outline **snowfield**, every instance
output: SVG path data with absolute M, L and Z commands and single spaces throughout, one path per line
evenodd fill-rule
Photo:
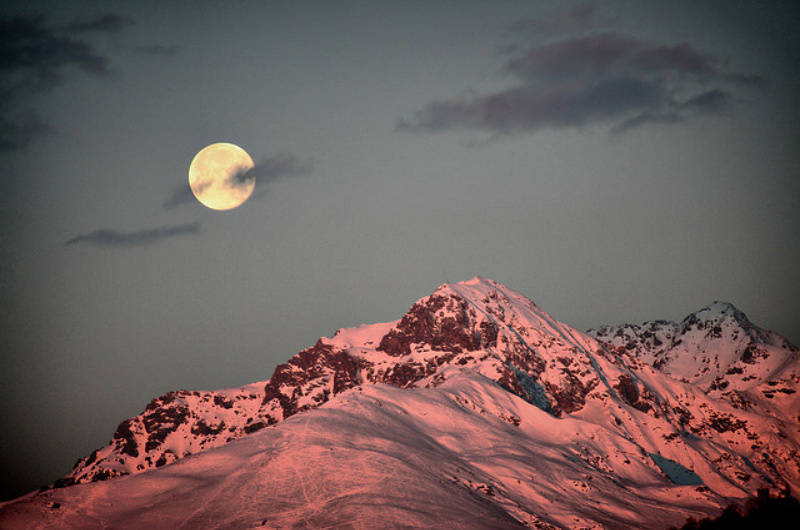
M 453 368 L 439 387 L 410 390 L 377 383 L 344 392 L 326 404 L 234 442 L 148 473 L 43 492 L 3 507 L 2 526 L 14 528 L 172 528 L 399 527 L 509 528 L 534 526 L 657 528 L 713 513 L 721 498 L 712 492 L 674 484 L 638 445 L 607 429 L 577 418 L 556 418 L 470 370 Z

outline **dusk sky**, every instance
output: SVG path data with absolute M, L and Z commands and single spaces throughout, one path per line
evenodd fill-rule
M 609 323 L 681 318 L 715 300 L 731 301 L 759 325 L 800 343 L 800 15 L 797 2 L 477 2 L 27 2 L 4 2 L 0 10 L 0 228 L 0 439 L 2 498 L 14 497 L 64 475 L 76 460 L 109 441 L 118 423 L 169 390 L 228 388 L 269 378 L 275 365 L 340 327 L 393 320 L 443 282 L 486 276 L 524 293 L 557 319 L 581 329 Z M 209 210 L 194 199 L 186 184 L 189 164 L 198 150 L 217 141 L 243 146 L 255 161 L 256 191 L 241 207 L 228 211 Z

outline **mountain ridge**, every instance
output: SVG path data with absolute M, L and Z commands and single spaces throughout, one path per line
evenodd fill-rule
M 435 389 L 448 382 L 455 369 L 477 374 L 558 421 L 577 421 L 596 426 L 609 445 L 593 448 L 585 458 L 611 470 L 625 463 L 613 456 L 619 443 L 630 444 L 675 487 L 693 484 L 708 509 L 751 494 L 762 487 L 797 491 L 800 479 L 800 417 L 792 417 L 800 374 L 797 349 L 776 333 L 760 329 L 732 304 L 716 302 L 687 316 L 680 324 L 656 320 L 638 325 L 602 326 L 584 333 L 554 319 L 525 296 L 487 278 L 476 277 L 463 283 L 446 283 L 417 301 L 399 320 L 340 329 L 276 367 L 270 379 L 227 390 L 170 392 L 152 400 L 141 414 L 121 422 L 110 443 L 79 460 L 71 473 L 56 483 L 59 487 L 103 481 L 172 465 L 192 455 L 202 455 L 263 431 L 265 436 L 285 420 L 319 407 L 348 392 L 383 383 L 401 389 Z M 520 414 L 508 413 L 505 421 L 518 425 Z
M 637 324 L 605 325 L 587 330 L 589 334 L 613 348 L 636 353 L 638 358 L 667 374 L 677 376 L 700 385 L 707 391 L 720 395 L 726 394 L 725 390 L 749 390 L 760 384 L 788 380 L 794 383 L 800 381 L 800 373 L 797 369 L 800 352 L 797 347 L 775 332 L 758 327 L 749 320 L 745 313 L 729 302 L 715 302 L 689 314 L 680 322 L 663 320 L 647 321 Z M 729 336 L 729 341 L 720 348 L 721 339 Z

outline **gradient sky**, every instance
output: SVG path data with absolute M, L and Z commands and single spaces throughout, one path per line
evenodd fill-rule
M 578 328 L 659 318 L 678 320 L 714 300 L 732 301 L 755 322 L 800 343 L 800 81 L 799 10 L 796 2 L 445 2 L 4 2 L 0 10 L 0 162 L 4 173 L 0 185 L 0 458 L 3 498 L 13 497 L 65 474 L 74 461 L 107 442 L 120 420 L 140 412 L 151 398 L 171 390 L 226 388 L 269 378 L 275 365 L 340 327 L 392 320 L 444 281 L 462 281 L 480 273 L 527 295 L 553 316 Z M 256 192 L 242 207 L 225 213 L 206 209 L 187 194 L 187 165 L 201 147 L 220 140 L 242 145 L 258 164 Z

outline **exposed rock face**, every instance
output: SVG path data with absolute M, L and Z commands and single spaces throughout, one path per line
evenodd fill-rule
M 491 325 L 484 326 L 484 335 L 473 330 L 467 310 L 468 302 L 453 293 L 448 296 L 442 295 L 432 295 L 414 304 L 395 327 L 382 338 L 378 350 L 383 351 L 393 356 L 399 356 L 411 354 L 411 344 L 425 344 L 435 351 L 446 351 L 457 353 L 464 351 L 475 351 L 482 346 L 484 338 L 489 340 L 496 339 L 496 331 L 492 334 Z
M 686 454 L 689 443 L 714 470 L 742 491 L 753 491 L 760 485 L 800 484 L 800 424 L 797 389 L 800 378 L 799 351 L 777 334 L 759 329 L 732 305 L 716 303 L 689 316 L 680 324 L 660 320 L 639 325 L 605 326 L 586 334 L 553 319 L 525 297 L 493 281 L 477 277 L 467 282 L 441 285 L 432 295 L 418 300 L 399 321 L 340 330 L 277 366 L 268 381 L 215 392 L 177 391 L 154 399 L 140 415 L 122 422 L 108 445 L 77 462 L 74 470 L 57 485 L 103 480 L 166 465 L 187 455 L 224 444 L 328 401 L 332 396 L 362 384 L 383 383 L 405 388 L 438 386 L 453 366 L 468 368 L 488 378 L 556 418 L 572 417 L 601 424 L 653 454 Z

